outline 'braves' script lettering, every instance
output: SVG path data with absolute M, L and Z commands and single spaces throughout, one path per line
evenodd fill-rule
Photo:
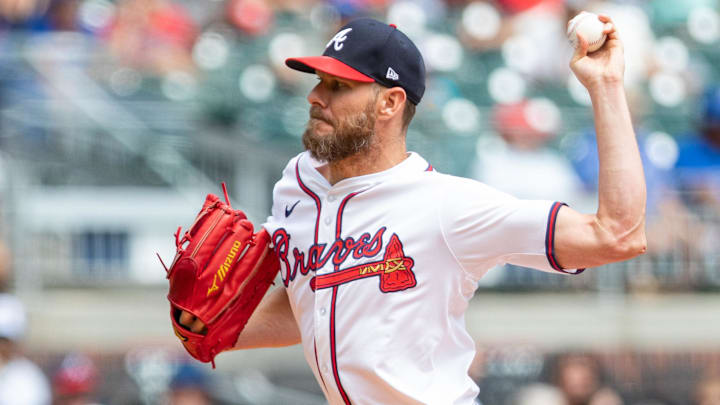
M 303 275 L 321 268 L 331 260 L 334 266 L 340 266 L 351 254 L 354 259 L 371 258 L 377 255 L 383 248 L 383 235 L 386 229 L 382 227 L 372 236 L 367 232 L 362 234 L 357 240 L 352 237 L 337 239 L 331 244 L 313 244 L 306 250 L 302 250 L 297 247 L 290 248 L 291 235 L 282 227 L 274 232 L 272 238 L 274 249 L 281 263 L 281 273 L 284 285 L 287 287 L 292 280 L 297 276 L 298 271 Z

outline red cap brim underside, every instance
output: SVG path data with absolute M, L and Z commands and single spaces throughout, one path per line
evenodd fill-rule
M 285 62 L 289 68 L 308 73 L 313 73 L 319 71 L 342 78 L 362 82 L 374 82 L 375 80 L 338 60 L 328 56 L 314 56 L 310 57 L 288 58 Z

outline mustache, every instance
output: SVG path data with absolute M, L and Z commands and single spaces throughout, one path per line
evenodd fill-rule
M 330 118 L 325 116 L 322 112 L 321 108 L 317 106 L 311 106 L 309 113 L 310 117 L 316 119 L 321 120 L 334 126 L 334 122 Z

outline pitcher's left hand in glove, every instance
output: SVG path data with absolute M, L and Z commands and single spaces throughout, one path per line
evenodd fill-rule
M 233 347 L 251 315 L 272 283 L 279 270 L 279 261 L 269 245 L 271 237 L 264 229 L 254 234 L 252 224 L 241 210 L 234 210 L 230 205 L 224 183 L 223 189 L 227 203 L 223 203 L 216 195 L 209 194 L 193 225 L 180 237 L 180 227 L 175 235 L 177 252 L 172 264 L 166 271 L 170 283 L 168 297 L 170 304 L 171 320 L 175 333 L 192 356 L 203 362 L 214 362 L 214 357 L 222 351 Z

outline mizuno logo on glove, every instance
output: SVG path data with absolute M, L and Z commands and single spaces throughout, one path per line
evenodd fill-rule
M 239 250 L 242 245 L 242 241 L 235 241 L 232 246 L 228 254 L 225 259 L 224 263 L 220 266 L 215 275 L 213 279 L 213 283 L 207 292 L 206 296 L 208 296 L 214 291 L 218 290 L 219 288 L 217 284 L 218 280 L 222 283 L 225 277 L 231 268 L 233 263 L 233 260 L 236 256 Z

